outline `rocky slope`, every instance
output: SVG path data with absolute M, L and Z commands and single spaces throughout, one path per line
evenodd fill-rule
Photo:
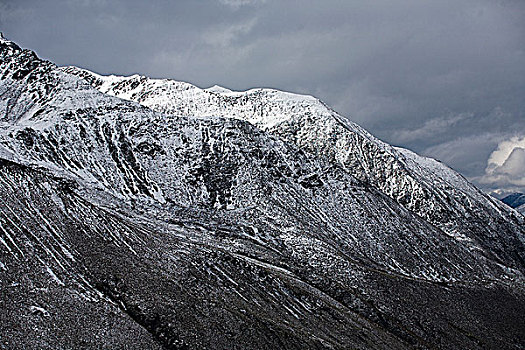
M 243 92 L 235 92 L 217 86 L 204 90 L 187 83 L 164 79 L 152 79 L 137 75 L 127 77 L 113 76 L 103 76 L 74 67 L 64 67 L 64 71 L 82 77 L 102 92 L 137 102 L 159 112 L 182 116 L 218 116 L 244 120 L 315 156 L 341 167 L 345 172 L 383 192 L 403 206 L 441 229 L 450 236 L 468 242 L 470 249 L 482 250 L 499 261 L 513 260 L 513 267 L 525 266 L 525 253 L 522 249 L 524 238 L 514 225 L 507 224 L 516 220 L 500 202 L 481 192 L 460 175 L 440 162 L 419 156 L 405 149 L 393 147 L 375 138 L 357 125 L 348 121 L 314 97 L 294 94 L 268 89 L 256 89 Z M 506 247 L 500 246 L 500 242 L 509 238 L 508 231 L 515 231 L 512 236 L 520 238 Z
M 0 348 L 61 348 L 272 349 L 518 348 L 525 345 L 525 328 L 519 320 L 525 312 L 523 218 L 482 194 L 455 172 L 436 162 L 384 144 L 353 124 L 346 122 L 316 99 L 266 89 L 235 93 L 216 88 L 206 91 L 187 84 L 143 78 L 104 78 L 76 68 L 59 68 L 11 42 L 0 39 L 0 242 Z M 150 97 L 165 92 L 169 98 L 153 98 L 159 104 L 150 105 L 130 92 L 142 86 Z

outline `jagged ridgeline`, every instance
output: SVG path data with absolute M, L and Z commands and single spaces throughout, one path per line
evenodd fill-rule
M 484 194 L 455 172 L 439 162 L 383 143 L 314 98 L 266 89 L 235 92 L 219 87 L 201 89 L 186 83 L 142 77 L 105 77 L 74 67 L 58 67 L 4 39 L 0 43 L 0 349 L 29 349 L 383 349 L 432 348 L 455 349 L 513 349 L 525 347 L 525 254 L 523 216 Z

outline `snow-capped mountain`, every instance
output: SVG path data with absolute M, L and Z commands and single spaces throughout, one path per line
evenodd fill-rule
M 501 199 L 501 201 L 517 211 L 525 215 L 525 194 L 521 193 L 513 193 Z
M 314 98 L 266 89 L 235 92 L 218 87 L 203 90 L 186 83 L 140 77 L 103 77 L 75 67 L 60 68 L 5 39 L 0 39 L 0 256 L 0 342 L 3 348 L 132 348 L 295 349 L 518 348 L 525 345 L 525 330 L 520 320 L 525 309 L 525 253 L 523 217 L 479 191 L 458 174 L 441 163 L 383 143 Z
M 340 167 L 347 173 L 384 193 L 406 208 L 435 225 L 451 236 L 468 242 L 470 249 L 482 250 L 489 254 L 495 254 L 496 259 L 524 243 L 524 237 L 516 231 L 516 237 L 522 242 L 516 242 L 505 248 L 491 245 L 499 240 L 494 236 L 502 235 L 508 238 L 508 231 L 516 229 L 505 224 L 513 221 L 512 214 L 500 202 L 478 190 L 458 173 L 436 160 L 419 156 L 409 150 L 393 147 L 377 139 L 357 125 L 345 119 L 316 98 L 268 89 L 255 89 L 244 92 L 236 92 L 216 86 L 209 89 L 202 89 L 187 83 L 164 79 L 152 79 L 137 75 L 127 77 L 115 76 L 103 76 L 75 67 L 64 67 L 64 71 L 82 77 L 99 90 L 110 95 L 137 102 L 156 111 L 172 115 L 209 117 L 214 116 L 244 120 L 290 144 L 294 145 L 318 158 L 322 158 L 334 165 Z M 506 257 L 516 260 L 516 266 L 525 263 L 525 253 L 515 251 Z M 501 216 L 507 218 L 504 223 L 498 221 Z

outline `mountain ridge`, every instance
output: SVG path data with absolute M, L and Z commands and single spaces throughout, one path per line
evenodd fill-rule
M 525 204 L 525 194 L 521 193 L 515 193 L 508 195 L 501 199 L 502 202 L 508 205 L 513 208 L 517 208 Z
M 60 68 L 5 40 L 0 43 L 0 168 L 0 193 L 4 205 L 0 209 L 0 285 L 8 294 L 0 299 L 2 345 L 9 349 L 21 344 L 28 348 L 54 348 L 58 343 L 67 348 L 98 348 L 108 346 L 131 348 L 269 348 L 449 348 L 514 347 L 524 345 L 525 331 L 514 321 L 525 311 L 520 217 L 492 202 L 473 208 L 490 217 L 483 222 L 504 230 L 479 246 L 486 233 L 457 222 L 476 242 L 456 238 L 406 205 L 382 188 L 376 174 L 359 174 L 368 162 L 356 163 L 357 170 L 336 161 L 339 153 L 323 155 L 318 142 L 308 145 L 312 135 L 296 139 L 287 131 L 297 126 L 295 119 L 279 132 L 267 130 L 240 118 L 159 113 L 147 107 L 100 92 L 70 69 Z M 367 160 L 376 168 L 382 161 L 374 147 Z M 313 110 L 309 127 L 319 122 Z M 269 106 L 281 111 L 280 102 Z M 184 108 L 191 103 L 179 99 Z M 409 153 L 415 163 L 422 161 Z M 100 331 L 102 337 L 89 337 Z
M 187 83 L 164 79 L 152 79 L 137 75 L 126 77 L 113 76 L 109 78 L 74 67 L 64 67 L 64 71 L 81 76 L 102 92 L 139 103 L 154 110 L 182 116 L 187 114 L 204 116 L 217 115 L 244 120 L 278 137 L 318 156 L 330 158 L 332 162 L 343 166 L 347 172 L 362 181 L 369 183 L 392 198 L 405 207 L 441 228 L 452 236 L 473 241 L 477 249 L 483 249 L 484 241 L 492 240 L 493 232 L 506 231 L 481 222 L 486 221 L 487 212 L 507 212 L 506 208 L 498 201 L 477 189 L 459 174 L 439 162 L 418 156 L 407 150 L 392 147 L 374 137 L 357 125 L 348 121 L 313 96 L 293 94 L 270 89 L 253 89 L 243 92 L 219 93 L 209 92 Z M 486 233 L 481 241 L 475 242 L 477 237 L 465 235 L 465 226 L 472 225 L 474 231 L 487 226 L 491 231 Z M 519 252 L 519 265 L 525 263 L 525 252 Z M 485 213 L 478 213 L 476 208 L 480 203 L 485 206 Z M 456 215 L 462 217 L 462 227 L 458 227 Z M 519 234 L 521 242 L 525 241 L 523 236 Z M 455 208 L 451 214 L 450 207 Z

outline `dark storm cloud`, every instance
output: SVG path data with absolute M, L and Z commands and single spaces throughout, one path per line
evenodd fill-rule
M 188 81 L 203 87 L 218 84 L 235 89 L 265 86 L 315 95 L 384 140 L 443 160 L 487 189 L 508 188 L 525 190 L 519 183 L 500 176 L 495 183 L 488 163 L 489 157 L 499 146 L 525 137 L 525 2 L 520 0 L 439 0 L 434 1 L 382 0 L 373 1 L 327 0 L 323 1 L 217 0 L 157 1 L 107 0 L 33 1 L 26 0 L 0 1 L 0 28 L 10 38 L 61 65 L 74 64 L 102 73 L 130 74 L 139 73 L 155 77 L 166 77 Z M 512 156 L 512 164 L 520 161 L 520 156 Z

